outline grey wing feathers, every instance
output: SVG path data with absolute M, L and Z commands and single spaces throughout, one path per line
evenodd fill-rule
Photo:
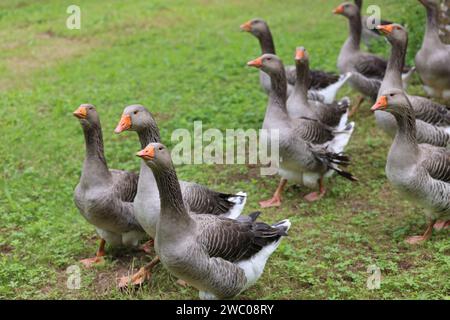
M 424 143 L 434 145 L 434 146 L 445 147 L 449 144 L 450 140 L 450 135 L 442 128 L 433 125 L 418 119 L 416 121 L 417 138 L 419 143 Z
M 450 126 L 450 111 L 445 106 L 423 97 L 417 96 L 410 96 L 409 99 L 410 100 L 415 112 L 416 118 L 426 122 L 432 124 L 439 126 Z
M 211 257 L 216 257 L 224 259 L 231 262 L 237 262 L 248 259 L 255 255 L 264 247 L 280 239 L 281 236 L 287 235 L 285 226 L 271 226 L 265 223 L 254 221 L 260 213 L 252 213 L 247 221 L 242 217 L 238 220 L 216 217 L 213 223 L 207 223 L 203 226 L 201 236 L 201 242 Z
M 369 78 L 383 79 L 387 66 L 387 61 L 375 55 L 369 54 L 364 54 L 355 64 L 355 69 L 360 73 L 365 76 Z
M 245 196 L 230 194 L 222 193 L 211 190 L 203 186 L 194 183 L 182 182 L 181 184 L 184 202 L 188 205 L 190 211 L 196 213 L 204 213 L 216 215 L 221 215 L 229 212 L 229 211 L 237 204 L 229 199 L 237 196 L 237 198 Z
M 317 144 L 323 144 L 330 141 L 334 138 L 333 129 L 319 121 L 320 120 L 313 119 L 306 117 L 302 117 L 294 120 L 296 124 L 295 128 L 293 129 L 298 136 L 305 141 L 310 143 Z
M 377 97 L 381 84 L 381 80 L 380 79 L 372 78 L 356 72 L 353 72 L 349 80 L 352 86 L 357 90 L 363 94 L 369 97 L 373 100 L 375 101 Z
M 450 183 L 450 150 L 442 148 L 438 148 L 431 146 L 425 145 L 427 146 L 421 145 L 423 151 L 427 158 L 421 163 L 426 169 L 430 176 L 434 179 L 444 182 Z
M 114 187 L 118 195 L 122 201 L 127 202 L 133 202 L 137 192 L 137 184 L 138 186 L 139 175 L 133 172 L 118 170 L 111 169 L 110 171 L 113 177 Z

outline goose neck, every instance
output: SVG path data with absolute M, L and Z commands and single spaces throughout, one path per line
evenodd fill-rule
M 440 43 L 441 42 L 439 37 L 438 28 L 438 11 L 436 8 L 429 6 L 426 7 L 426 12 L 427 20 L 425 34 L 423 41 L 423 44 L 428 46 L 436 43 Z
M 349 18 L 349 36 L 346 42 L 346 45 L 351 49 L 355 50 L 359 50 L 360 48 L 361 35 L 362 29 L 361 18 L 360 13 L 357 14 L 350 17 Z
M 294 90 L 297 94 L 297 96 L 301 99 L 302 103 L 307 101 L 307 93 L 309 85 L 310 79 L 309 65 L 308 61 L 306 61 L 302 63 L 298 62 L 296 64 L 296 80 L 294 88 Z
M 159 193 L 161 209 L 161 219 L 170 223 L 185 223 L 191 221 L 191 219 L 186 211 L 183 201 L 182 194 L 179 182 L 175 170 L 173 168 L 152 168 L 157 185 Z
M 153 143 L 159 143 L 161 142 L 159 130 L 157 126 L 152 126 L 154 125 L 149 124 L 138 131 L 138 134 L 140 142 L 142 148 L 145 148 L 148 144 Z
M 402 158 L 405 159 L 405 163 L 410 160 L 404 158 L 407 158 L 413 161 L 418 152 L 418 147 L 416 135 L 416 123 L 415 116 L 412 110 L 412 107 L 408 106 L 409 107 L 401 107 L 401 111 L 400 109 L 399 112 L 392 112 L 398 124 L 398 128 L 391 150 L 394 149 L 401 154 Z
M 402 80 L 401 75 L 403 71 L 404 67 L 406 52 L 407 44 L 407 40 L 406 43 L 392 43 L 391 53 L 389 58 L 385 76 L 383 80 L 388 82 L 391 88 L 395 88 L 402 89 Z
M 86 153 L 83 169 L 83 177 L 87 178 L 97 176 L 110 176 L 106 160 L 104 154 L 104 148 L 101 128 L 100 123 L 89 124 L 83 125 L 83 129 L 85 141 Z
M 261 48 L 262 54 L 276 54 L 275 46 L 274 43 L 272 35 L 270 30 L 267 26 L 267 29 L 263 32 L 261 32 L 258 36 L 259 43 Z

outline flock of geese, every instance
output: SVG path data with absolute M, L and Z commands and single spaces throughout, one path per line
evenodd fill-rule
M 341 49 L 337 62 L 340 75 L 318 70 L 309 70 L 309 52 L 303 47 L 296 47 L 294 66 L 285 66 L 276 54 L 273 38 L 267 23 L 261 19 L 253 19 L 241 25 L 242 30 L 250 33 L 259 40 L 262 55 L 247 64 L 259 69 L 260 84 L 269 96 L 262 128 L 279 130 L 280 183 L 271 199 L 260 202 L 261 207 L 281 206 L 283 188 L 290 181 L 317 190 L 304 197 L 308 201 L 317 201 L 326 194 L 325 178 L 335 173 L 354 182 L 356 177 L 342 168 L 350 164 L 350 160 L 343 152 L 355 128 L 354 122 L 349 122 L 350 100 L 346 98 L 336 101 L 336 93 L 346 83 L 374 103 L 372 108 L 378 127 L 394 138 L 387 158 L 386 173 L 388 180 L 406 196 L 424 207 L 429 224 L 424 234 L 406 239 L 412 244 L 428 240 L 434 229 L 448 228 L 450 216 L 450 151 L 446 148 L 450 141 L 450 112 L 446 106 L 424 97 L 406 94 L 405 87 L 410 76 L 416 69 L 429 96 L 450 100 L 450 46 L 441 42 L 437 29 L 438 0 L 420 0 L 427 12 L 426 31 L 421 49 L 416 53 L 415 68 L 405 66 L 408 33 L 403 26 L 385 21 L 373 30 L 368 27 L 360 13 L 361 1 L 345 2 L 332 11 L 348 19 L 349 35 Z M 105 244 L 135 246 L 145 241 L 141 248 L 148 253 L 153 245 L 157 256 L 135 274 L 120 279 L 119 287 L 141 284 L 149 278 L 153 267 L 159 262 L 173 275 L 199 290 L 201 299 L 233 298 L 253 284 L 261 275 L 267 261 L 289 229 L 291 223 L 287 219 L 271 225 L 257 221 L 260 212 L 241 215 L 246 202 L 246 194 L 242 192 L 222 193 L 192 182 L 179 181 L 169 151 L 161 142 L 158 126 L 153 116 L 143 105 L 132 105 L 125 108 L 115 132 L 136 131 L 142 148 L 136 155 L 142 159 L 139 175 L 131 172 L 109 169 L 104 155 L 102 132 L 98 113 L 93 105 L 83 104 L 74 113 L 84 132 L 86 151 L 81 177 L 74 193 L 75 204 L 85 219 L 95 227 L 101 240 L 96 256 L 80 261 L 87 267 L 102 261 L 105 255 Z M 388 61 L 375 55 L 360 50 L 360 42 L 383 35 L 393 48 Z

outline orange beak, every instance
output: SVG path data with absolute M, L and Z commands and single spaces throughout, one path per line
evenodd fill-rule
M 127 130 L 131 127 L 132 124 L 130 115 L 122 115 L 118 125 L 117 126 L 114 131 L 116 133 L 120 133 Z
M 296 60 L 301 60 L 303 59 L 305 55 L 305 51 L 302 49 L 296 49 L 295 61 Z
M 73 115 L 79 119 L 86 119 L 87 115 L 87 111 L 86 107 L 82 106 L 79 106 L 73 113 Z
M 339 6 L 333 10 L 333 13 L 336 14 L 342 14 L 344 11 L 344 7 L 341 5 Z
M 371 111 L 382 110 L 386 109 L 387 105 L 388 105 L 387 101 L 387 97 L 385 96 L 380 96 L 377 100 L 375 104 L 371 107 Z
M 150 145 L 145 148 L 137 153 L 136 156 L 137 156 L 145 160 L 152 160 L 154 157 L 154 147 Z
M 390 34 L 393 30 L 393 25 L 391 24 L 387 24 L 389 25 L 379 25 L 375 28 L 378 30 L 382 33 L 386 35 Z
M 247 22 L 243 23 L 245 24 L 240 25 L 240 28 L 242 31 L 251 32 L 252 28 L 251 26 L 251 22 L 249 21 Z
M 248 66 L 256 67 L 257 68 L 261 68 L 262 66 L 262 59 L 260 56 L 259 58 L 252 60 L 247 63 Z

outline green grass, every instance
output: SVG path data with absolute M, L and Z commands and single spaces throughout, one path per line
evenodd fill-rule
M 347 34 L 346 20 L 330 13 L 339 1 L 219 1 L 135 0 L 130 5 L 123 1 L 76 1 L 82 10 L 82 29 L 78 31 L 65 29 L 67 3 L 60 1 L 4 0 L 0 6 L 0 120 L 0 253 L 0 298 L 173 299 L 197 298 L 196 289 L 179 287 L 172 276 L 160 266 L 156 268 L 151 283 L 134 292 L 119 292 L 115 287 L 115 278 L 151 258 L 135 252 L 108 248 L 107 264 L 93 270 L 82 270 L 82 286 L 80 290 L 66 289 L 66 268 L 96 251 L 97 243 L 94 228 L 81 217 L 72 201 L 73 190 L 78 181 L 84 154 L 84 144 L 80 126 L 70 113 L 80 104 L 88 102 L 96 105 L 102 120 L 107 160 L 111 168 L 138 170 L 140 162 L 133 156 L 140 146 L 135 134 L 114 135 L 113 130 L 125 105 L 141 102 L 153 112 L 159 124 L 164 142 L 171 147 L 170 134 L 176 128 L 192 128 L 194 120 L 202 120 L 204 127 L 227 128 L 260 128 L 267 100 L 259 88 L 257 71 L 246 67 L 244 63 L 260 54 L 255 38 L 237 31 L 240 24 L 253 17 L 264 17 L 272 28 L 279 55 L 290 65 L 296 45 L 308 47 L 312 67 L 334 70 L 339 49 Z M 335 177 L 328 182 L 329 192 L 320 203 L 308 204 L 302 198 L 308 190 L 290 185 L 286 192 L 282 209 L 264 209 L 262 219 L 268 222 L 290 217 L 292 224 L 290 234 L 269 261 L 260 282 L 239 297 L 245 299 L 449 299 L 450 246 L 447 232 L 435 233 L 430 242 L 414 248 L 403 243 L 404 237 L 422 232 L 426 224 L 422 209 L 403 200 L 386 181 L 384 167 L 390 140 L 375 127 L 374 120 L 366 102 L 355 117 L 357 128 L 348 149 L 354 163 L 350 170 L 361 180 L 354 184 Z M 271 195 L 278 182 L 278 177 L 259 177 L 257 169 L 242 165 L 216 166 L 178 166 L 179 176 L 223 191 L 246 190 L 249 196 L 246 212 L 258 209 L 258 201 Z M 417 2 L 377 0 L 385 17 L 409 25 L 410 34 L 409 64 L 422 39 L 424 12 Z M 372 264 L 380 266 L 382 274 L 381 290 L 366 289 L 367 269 Z M 387 47 L 382 43 L 376 46 L 379 53 L 387 53 Z M 356 97 L 356 93 L 347 88 L 340 93 Z M 421 93 L 417 80 L 411 91 Z

